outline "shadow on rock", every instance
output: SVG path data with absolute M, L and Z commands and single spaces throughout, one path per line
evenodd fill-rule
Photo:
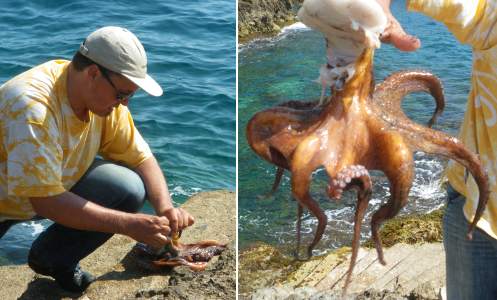
M 17 299 L 22 300 L 30 300 L 34 299 L 41 300 L 55 300 L 71 298 L 76 298 L 82 295 L 81 294 L 68 292 L 60 288 L 56 281 L 52 279 L 45 277 L 39 277 L 30 282 L 24 293 Z
M 154 275 L 159 274 L 166 276 L 176 273 L 172 268 L 158 268 L 152 265 L 151 261 L 138 254 L 136 251 L 130 250 L 122 260 L 120 264 L 124 267 L 124 271 L 116 271 L 114 270 L 99 276 L 97 280 L 102 281 L 112 280 L 115 281 L 123 281 L 140 278 L 150 275 Z

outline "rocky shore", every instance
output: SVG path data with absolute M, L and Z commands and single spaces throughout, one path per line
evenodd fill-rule
M 441 299 L 445 280 L 445 258 L 441 238 L 441 219 L 444 211 L 439 210 L 427 215 L 416 215 L 397 218 L 384 225 L 381 232 L 387 265 L 383 266 L 377 260 L 377 253 L 370 242 L 366 242 L 360 250 L 357 262 L 346 299 Z M 307 261 L 295 261 L 291 255 L 283 253 L 275 247 L 264 244 L 257 244 L 249 249 L 239 252 L 239 299 L 341 299 L 341 293 L 350 259 L 350 248 L 345 247 L 324 255 L 315 257 Z
M 194 226 L 182 233 L 182 243 L 189 243 L 200 240 L 214 239 L 224 243 L 228 243 L 228 248 L 220 256 L 213 259 L 205 271 L 201 272 L 193 272 L 184 267 L 178 267 L 173 270 L 155 271 L 147 271 L 137 264 L 134 254 L 130 251 L 136 242 L 126 236 L 116 235 L 103 246 L 81 262 L 82 267 L 97 276 L 97 281 L 93 283 L 83 295 L 72 294 L 60 289 L 53 279 L 38 275 L 31 271 L 27 265 L 9 266 L 0 267 L 0 299 L 34 299 L 38 300 L 49 299 L 78 299 L 82 300 L 107 299 L 236 299 L 236 198 L 234 192 L 224 191 L 213 191 L 200 193 L 190 198 L 182 207 L 188 210 L 196 219 Z
M 275 35 L 280 32 L 281 28 L 292 23 L 296 22 L 296 13 L 297 9 L 303 0 L 238 0 L 238 32 L 239 42 L 244 43 L 250 40 L 258 37 L 271 36 Z

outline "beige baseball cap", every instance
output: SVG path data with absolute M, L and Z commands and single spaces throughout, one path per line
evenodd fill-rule
M 143 46 L 135 35 L 128 30 L 124 28 L 112 26 L 108 26 L 99 29 L 90 34 L 80 46 L 79 52 L 96 63 L 116 73 L 123 75 L 152 96 L 161 96 L 163 91 L 159 84 L 151 77 L 147 73 L 147 57 Z

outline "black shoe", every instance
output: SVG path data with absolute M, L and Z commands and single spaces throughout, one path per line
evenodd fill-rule
M 87 288 L 96 278 L 91 274 L 82 270 L 78 264 L 75 269 L 67 271 L 59 271 L 47 270 L 29 260 L 29 265 L 31 269 L 37 273 L 47 276 L 50 276 L 54 278 L 61 288 L 67 291 L 78 293 L 84 292 Z
M 80 293 L 84 292 L 87 288 L 95 279 L 93 275 L 88 272 L 82 270 L 78 265 L 75 269 L 69 272 L 63 272 L 55 274 L 53 276 L 59 285 L 64 289 L 68 291 Z

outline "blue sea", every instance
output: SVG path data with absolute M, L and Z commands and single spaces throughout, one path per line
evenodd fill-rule
M 245 128 L 248 121 L 256 112 L 273 106 L 280 102 L 295 99 L 319 99 L 321 88 L 315 81 L 319 75 L 319 67 L 326 62 L 324 41 L 321 34 L 298 23 L 286 28 L 277 37 L 259 40 L 239 46 L 239 96 L 238 100 L 239 134 L 239 246 L 242 250 L 259 241 L 278 246 L 288 253 L 294 249 L 297 204 L 291 197 L 288 173 L 286 173 L 278 192 L 272 197 L 264 199 L 260 196 L 269 191 L 274 178 L 275 168 L 254 154 L 246 143 Z M 389 45 L 384 45 L 375 52 L 375 76 L 377 83 L 393 72 L 408 69 L 428 70 L 440 77 L 445 87 L 446 108 L 435 129 L 456 135 L 464 114 L 467 96 L 470 88 L 471 58 L 471 49 L 458 43 L 444 26 L 421 14 L 409 13 L 405 10 L 405 1 L 392 1 L 392 10 L 407 31 L 419 37 L 423 47 L 414 53 L 403 53 Z M 327 177 L 321 169 L 314 173 L 311 194 L 324 210 L 329 220 L 323 238 L 316 248 L 315 254 L 324 253 L 342 246 L 351 246 L 351 240 L 356 199 L 355 192 L 347 192 L 338 203 L 326 195 Z M 445 193 L 440 187 L 440 178 L 446 161 L 420 153 L 415 153 L 416 175 L 407 206 L 402 210 L 401 214 L 429 212 L 443 206 Z M 362 229 L 362 241 L 370 237 L 369 224 L 372 212 L 376 211 L 389 195 L 389 183 L 381 172 L 371 172 L 374 185 L 373 194 Z M 408 116 L 425 125 L 434 110 L 434 100 L 427 94 L 417 93 L 406 98 L 402 106 Z M 303 221 L 303 245 L 307 245 L 312 241 L 317 223 L 317 219 L 306 212 Z
M 134 1 L 129 0 L 113 1 L 78 0 L 72 1 L 53 0 L 49 1 L 23 1 L 3 0 L 0 5 L 0 84 L 29 68 L 53 59 L 70 59 L 88 34 L 101 27 L 110 25 L 126 27 L 139 37 L 147 52 L 149 72 L 164 89 L 164 95 L 158 99 L 141 92 L 134 96 L 129 105 L 136 125 L 151 147 L 167 178 L 169 189 L 176 204 L 181 204 L 190 196 L 200 192 L 219 189 L 236 190 L 236 21 L 235 14 L 236 4 L 234 0 Z M 42 221 L 25 223 L 14 226 L 0 241 L 0 265 L 24 263 L 32 241 L 50 222 Z M 146 206 L 143 211 L 152 213 L 151 206 Z

